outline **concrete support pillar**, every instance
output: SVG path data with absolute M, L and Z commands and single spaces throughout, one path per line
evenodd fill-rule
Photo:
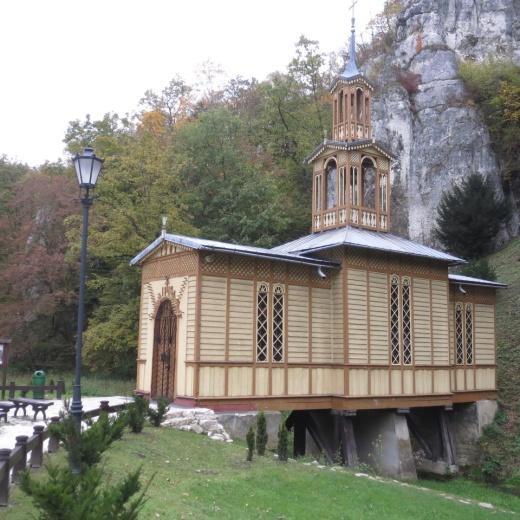
M 378 473 L 402 479 L 416 479 L 417 475 L 411 446 L 409 430 L 405 415 L 396 413 L 392 411 L 371 411 L 369 412 L 358 412 L 356 419 L 356 438 L 359 460 L 374 467 Z

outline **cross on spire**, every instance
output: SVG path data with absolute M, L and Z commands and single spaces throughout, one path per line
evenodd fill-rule
M 348 78 L 359 75 L 360 73 L 357 65 L 356 58 L 355 30 L 355 23 L 354 10 L 356 3 L 357 5 L 358 0 L 352 0 L 350 7 L 351 13 L 351 33 L 349 47 L 348 60 L 342 73 L 341 76 Z

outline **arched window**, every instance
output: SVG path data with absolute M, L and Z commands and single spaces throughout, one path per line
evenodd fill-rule
M 388 178 L 386 173 L 380 174 L 380 208 L 381 212 L 386 213 L 388 206 L 388 189 L 387 180 Z
M 466 364 L 471 365 L 473 362 L 473 306 L 469 302 L 466 306 L 465 314 L 466 344 Z
M 322 208 L 322 194 L 321 189 L 322 175 L 320 174 L 315 176 L 315 191 L 314 189 L 315 197 L 315 210 L 319 212 Z
M 275 285 L 273 289 L 273 300 L 272 311 L 273 315 L 272 334 L 272 360 L 275 362 L 282 362 L 284 358 L 284 291 L 282 285 Z
M 350 166 L 350 202 L 352 206 L 358 206 L 359 202 L 359 189 L 358 168 L 355 166 Z
M 338 204 L 341 206 L 345 205 L 346 201 L 346 177 L 345 179 L 346 168 L 344 167 L 340 167 L 339 172 L 339 197 Z
M 464 304 L 460 302 L 455 304 L 455 361 L 457 365 L 473 365 L 473 305 L 469 303 Z
M 332 208 L 336 206 L 336 186 L 337 166 L 335 160 L 329 160 L 326 166 L 326 209 Z
M 343 106 L 343 91 L 340 91 L 339 96 L 339 123 L 342 123 L 344 119 Z
M 267 361 L 268 349 L 268 313 L 268 285 L 265 283 L 260 283 L 258 287 L 257 300 L 257 325 L 256 329 L 257 333 L 257 352 L 256 357 L 257 361 L 262 362 Z
M 363 90 L 358 88 L 356 91 L 356 97 L 357 115 L 357 119 L 358 123 L 362 123 L 363 113 L 364 104 L 363 99 Z
M 372 209 L 376 209 L 376 167 L 373 160 L 366 156 L 361 164 L 361 197 L 362 195 L 361 205 L 365 208 Z
M 400 354 L 400 341 L 399 312 L 399 297 L 400 293 L 399 280 L 398 276 L 394 275 L 391 279 L 390 302 L 390 317 L 391 325 L 390 323 L 391 345 L 391 360 L 392 364 L 400 364 L 401 357 Z
M 463 304 L 458 302 L 455 306 L 455 350 L 456 364 L 460 365 L 464 364 L 464 338 L 463 315 Z
M 390 335 L 391 361 L 393 365 L 411 365 L 413 362 L 413 348 L 411 296 L 411 281 L 409 277 L 400 277 L 396 275 L 392 275 L 390 289 Z

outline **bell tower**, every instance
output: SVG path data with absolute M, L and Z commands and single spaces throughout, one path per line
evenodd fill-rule
M 385 232 L 389 230 L 390 218 L 390 165 L 393 155 L 372 138 L 371 105 L 374 86 L 359 69 L 356 58 L 355 27 L 355 19 L 352 15 L 352 23 L 348 59 L 342 72 L 335 78 L 330 87 L 333 114 L 332 139 L 325 139 L 306 160 L 307 164 L 313 164 L 313 208 L 312 231 L 317 232 L 335 228 L 350 226 Z

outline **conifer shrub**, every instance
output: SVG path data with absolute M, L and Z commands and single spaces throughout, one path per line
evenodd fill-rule
M 129 474 L 115 485 L 107 484 L 104 478 L 104 471 L 96 466 L 87 468 L 83 473 L 73 474 L 69 468 L 49 465 L 47 469 L 47 478 L 33 478 L 28 470 L 21 474 L 20 487 L 32 500 L 40 513 L 38 517 L 42 520 L 67 520 L 71 519 L 92 520 L 106 519 L 119 520 L 135 520 L 146 501 L 145 494 L 147 486 L 143 489 L 140 479 L 141 467 Z
M 288 461 L 288 432 L 284 421 L 282 421 L 278 434 L 278 447 L 277 445 L 278 460 L 284 462 Z
M 135 397 L 134 402 L 129 405 L 127 414 L 128 418 L 128 423 L 130 428 L 133 433 L 138 433 L 142 432 L 145 422 L 146 417 L 148 414 L 149 407 L 147 402 L 143 397 L 139 395 Z
M 491 180 L 476 173 L 472 173 L 463 179 L 459 185 L 454 185 L 451 190 L 444 192 L 437 211 L 437 218 L 433 234 L 449 252 L 466 259 L 473 260 L 480 258 L 491 252 L 494 246 L 494 242 L 502 224 L 508 220 L 510 213 L 510 207 L 507 202 L 498 198 Z
M 250 426 L 249 430 L 246 436 L 246 441 L 248 450 L 247 455 L 247 461 L 252 461 L 255 448 L 255 433 L 252 426 Z
M 121 438 L 127 423 L 127 415 L 123 412 L 110 417 L 107 412 L 102 412 L 97 421 L 91 420 L 87 421 L 88 428 L 78 434 L 74 417 L 69 413 L 63 414 L 60 423 L 49 425 L 49 430 L 63 445 L 69 456 L 69 460 L 74 464 L 79 466 L 83 470 L 90 467 L 99 462 L 104 451 L 116 440 Z
M 157 408 L 148 407 L 148 417 L 151 424 L 155 427 L 159 427 L 163 421 L 165 417 L 169 407 L 169 401 L 166 399 L 161 397 L 157 399 Z
M 257 416 L 256 427 L 256 443 L 257 455 L 261 456 L 265 455 L 266 448 L 268 439 L 266 419 L 264 412 L 261 411 Z
M 487 259 L 485 258 L 470 263 L 461 268 L 460 273 L 463 275 L 493 281 L 497 280 L 497 275 L 494 269 Z

